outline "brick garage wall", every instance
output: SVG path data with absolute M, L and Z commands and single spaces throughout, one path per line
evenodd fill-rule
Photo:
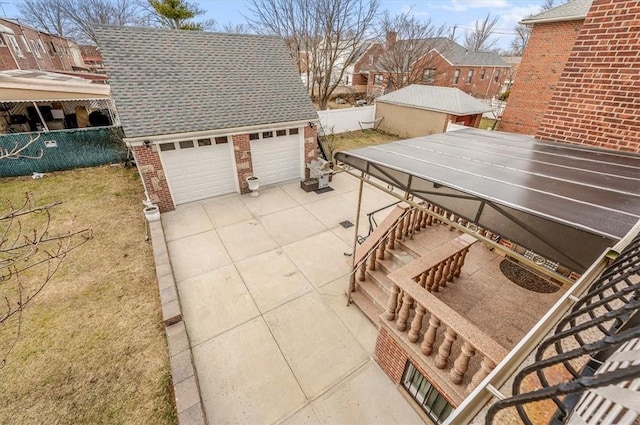
M 513 86 L 498 130 L 517 133 L 535 135 L 540 124 L 571 52 L 583 20 L 551 23 L 539 23 L 534 25 L 518 71 L 518 77 Z
M 247 183 L 247 177 L 252 176 L 253 174 L 253 164 L 251 161 L 251 144 L 248 134 L 237 134 L 231 137 L 233 141 L 233 153 L 236 163 L 236 169 L 238 173 L 238 183 L 240 183 L 240 193 L 247 193 L 251 192 Z
M 304 126 L 304 153 L 305 175 L 305 180 L 310 179 L 310 170 L 306 166 L 311 160 L 318 157 L 317 134 L 317 122 L 316 125 L 312 128 L 308 126 Z
M 157 146 L 148 147 L 142 146 L 133 146 L 132 148 L 139 170 L 144 181 L 149 196 L 152 202 L 158 204 L 161 212 L 171 211 L 175 208 L 160 159 Z
M 637 116 L 640 111 L 640 59 L 638 52 L 640 48 L 640 3 L 636 1 L 608 0 L 595 0 L 577 38 L 571 55 L 549 104 L 548 109 L 536 134 L 536 138 L 583 144 L 624 151 L 640 152 L 640 121 Z

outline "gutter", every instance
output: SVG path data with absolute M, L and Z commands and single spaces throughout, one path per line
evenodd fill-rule
M 270 124 L 263 124 L 248 126 L 210 130 L 204 130 L 192 132 L 178 133 L 174 133 L 159 135 L 153 135 L 139 136 L 123 139 L 130 146 L 137 146 L 142 145 L 145 140 L 153 142 L 157 142 L 174 141 L 178 139 L 193 139 L 220 136 L 230 136 L 264 130 L 271 130 L 280 129 L 284 127 L 302 127 L 306 126 L 310 123 L 317 123 L 321 120 L 317 117 L 312 119 L 287 122 L 283 122 Z
M 572 15 L 574 16 L 554 17 L 538 19 L 524 19 L 519 23 L 526 25 L 530 25 L 540 23 L 548 23 L 568 21 L 582 20 L 586 19 L 586 15 Z

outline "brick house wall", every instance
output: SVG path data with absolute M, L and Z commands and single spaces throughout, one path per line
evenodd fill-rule
M 159 206 L 161 212 L 166 212 L 175 209 L 171 194 L 164 171 L 157 146 L 153 145 L 149 147 L 143 146 L 133 146 L 132 149 L 150 199 Z M 250 135 L 246 134 L 236 134 L 231 137 L 240 192 L 244 194 L 250 192 L 246 179 L 253 174 L 253 168 L 250 145 Z M 302 137 L 304 138 L 304 164 L 317 157 L 316 127 L 305 126 Z M 305 178 L 308 178 L 309 171 L 307 168 Z
M 640 89 L 640 39 L 637 34 L 640 23 L 640 8 L 637 1 L 604 0 L 594 0 L 591 8 L 578 35 L 570 56 L 549 103 L 546 113 L 536 134 L 536 138 L 584 144 L 623 151 L 640 152 L 640 122 L 638 118 Z
M 534 23 L 531 35 L 520 64 L 517 79 L 511 89 L 508 101 L 500 123 L 499 130 L 509 132 L 534 135 L 539 126 L 559 80 L 584 20 L 547 23 Z
M 20 49 L 21 56 L 12 51 L 6 34 L 2 34 L 3 42 L 0 46 L 0 70 L 20 69 L 54 71 L 71 71 L 74 63 L 69 51 L 69 45 L 76 44 L 64 38 L 38 31 L 33 28 L 24 25 L 20 25 L 0 18 L 0 24 L 13 30 L 16 41 Z
M 363 69 L 367 69 L 377 62 L 379 58 L 384 52 L 384 47 L 379 43 L 374 43 L 369 49 L 354 65 L 354 69 L 352 82 L 352 86 L 367 86 L 369 81 L 368 74 L 362 75 L 361 72 Z
M 501 88 L 504 82 L 509 76 L 510 67 L 478 66 L 455 66 L 446 61 L 439 53 L 431 52 L 416 63 L 412 70 L 411 80 L 419 84 L 425 84 L 444 87 L 455 87 L 477 98 L 491 98 L 500 94 Z M 368 93 L 377 93 L 381 94 L 385 92 L 387 82 L 386 73 L 382 72 L 371 72 L 368 81 Z M 433 81 L 423 79 L 424 73 L 428 69 L 436 70 Z M 380 86 L 375 84 L 375 74 L 381 75 L 383 82 Z M 456 70 L 460 71 L 457 83 L 454 83 L 454 75 Z M 468 82 L 469 71 L 473 71 L 472 79 Z

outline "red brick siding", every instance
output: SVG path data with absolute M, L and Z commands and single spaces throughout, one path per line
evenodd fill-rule
M 246 178 L 253 175 L 253 167 L 251 157 L 249 134 L 241 134 L 232 136 L 234 156 L 236 164 L 237 176 L 241 193 L 250 193 L 246 179 Z
M 305 175 L 305 180 L 310 178 L 310 172 L 306 165 L 313 159 L 318 158 L 317 133 L 317 127 L 304 126 L 304 153 Z
M 402 349 L 388 332 L 383 325 L 380 329 L 376 343 L 375 350 L 376 359 L 383 371 L 387 374 L 394 384 L 399 384 L 401 380 L 406 364 L 409 357 L 406 352 Z
M 578 32 L 584 21 L 578 20 L 565 22 L 535 24 L 518 70 L 518 77 L 513 86 L 500 124 L 499 130 L 523 134 L 535 134 L 541 122 L 550 100 L 559 80 L 577 36 Z
M 384 47 L 379 43 L 374 43 L 369 49 L 362 57 L 361 59 L 354 64 L 354 68 L 352 86 L 368 85 L 368 75 L 361 75 L 360 72 L 363 69 L 368 69 L 372 64 L 377 62 L 379 58 L 384 52 Z M 371 61 L 370 57 L 373 57 L 373 60 Z
M 159 206 L 161 212 L 172 211 L 175 207 L 170 192 L 159 155 L 157 146 L 150 147 L 142 146 L 135 146 L 132 148 L 139 169 L 143 179 L 150 199 Z
M 640 152 L 640 126 L 638 97 L 640 93 L 640 55 L 640 40 L 638 36 L 640 25 L 640 7 L 638 1 L 595 0 L 580 31 L 566 66 L 562 74 L 540 127 L 536 134 L 537 138 L 592 145 L 599 147 L 625 151 Z

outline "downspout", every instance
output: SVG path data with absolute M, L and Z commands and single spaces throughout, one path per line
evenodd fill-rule
M 127 146 L 130 150 L 133 156 L 136 166 L 136 168 L 141 178 L 142 183 L 143 185 L 145 197 L 146 199 L 141 202 L 147 207 L 149 207 L 153 205 L 153 203 L 150 199 L 145 180 L 145 176 L 144 175 L 140 169 L 139 166 L 135 152 L 129 142 L 127 142 Z

